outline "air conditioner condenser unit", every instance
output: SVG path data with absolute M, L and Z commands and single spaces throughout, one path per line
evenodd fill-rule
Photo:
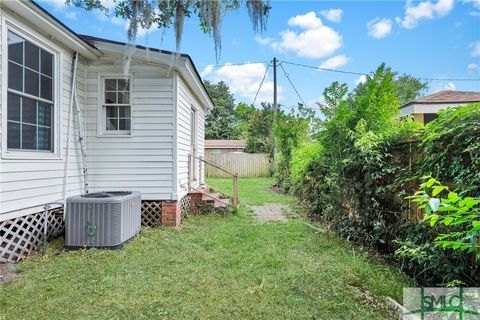
M 104 192 L 90 193 L 82 195 L 69 197 L 66 201 L 65 226 L 65 248 L 70 249 L 75 249 L 93 247 L 116 249 L 122 248 L 124 244 L 136 235 L 140 231 L 141 223 L 141 196 L 140 192 Z

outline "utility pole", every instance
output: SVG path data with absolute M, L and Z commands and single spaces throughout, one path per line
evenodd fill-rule
M 275 56 L 273 59 L 273 83 L 274 81 L 273 88 L 273 109 L 274 115 L 277 111 L 278 106 L 277 103 L 277 60 Z

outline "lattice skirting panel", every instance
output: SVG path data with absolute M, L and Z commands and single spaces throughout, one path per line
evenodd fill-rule
M 183 218 L 185 218 L 191 214 L 191 196 L 189 195 L 187 195 L 181 199 L 180 202 L 182 217 Z
M 0 222 L 0 262 L 16 262 L 26 257 L 39 247 L 39 245 L 43 242 L 44 212 L 39 212 L 10 220 Z M 57 208 L 49 211 L 48 218 L 47 240 L 51 240 L 61 235 L 64 231 L 63 208 Z
M 162 201 L 144 200 L 142 204 L 141 223 L 143 227 L 156 227 L 161 226 L 162 203 Z

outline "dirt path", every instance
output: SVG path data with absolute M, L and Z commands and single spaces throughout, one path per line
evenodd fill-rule
M 253 214 L 255 218 L 259 221 L 265 222 L 276 221 L 281 221 L 285 222 L 288 221 L 287 216 L 291 214 L 292 210 L 288 205 L 278 204 L 268 204 L 261 206 L 247 206 L 253 210 Z

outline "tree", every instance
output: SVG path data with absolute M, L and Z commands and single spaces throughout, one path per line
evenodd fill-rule
M 203 81 L 214 104 L 214 108 L 206 115 L 206 122 L 205 135 L 206 139 L 232 139 L 236 138 L 235 121 L 235 102 L 233 97 L 229 90 L 229 87 L 222 81 L 216 84 L 213 84 L 208 81 Z
M 392 72 L 393 76 L 392 82 L 394 87 L 396 91 L 396 97 L 398 101 L 400 106 L 406 103 L 414 100 L 423 95 L 428 88 L 428 83 L 424 82 L 420 79 L 409 75 L 404 74 L 401 76 L 397 76 L 396 72 Z M 364 95 L 367 90 L 367 81 L 362 83 L 358 84 L 354 91 L 354 95 Z
M 262 103 L 262 109 L 255 111 L 251 117 L 247 130 L 247 138 L 246 151 L 252 153 L 268 153 L 273 156 L 273 151 L 274 147 L 273 145 L 272 128 L 274 117 L 273 109 L 272 104 Z
M 423 95 L 428 88 L 429 87 L 427 82 L 422 82 L 420 79 L 404 74 L 399 77 L 394 81 L 397 91 L 397 97 L 399 101 L 400 105 L 402 105 L 406 103 L 414 100 L 418 98 Z
M 240 102 L 237 106 L 235 110 L 235 125 L 236 137 L 242 139 L 246 139 L 248 134 L 248 129 L 251 117 L 257 110 L 255 106 L 246 104 L 247 103 Z
M 149 29 L 155 26 L 165 29 L 173 25 L 175 31 L 177 52 L 180 47 L 182 37 L 184 20 L 192 15 L 196 15 L 200 22 L 200 28 L 214 39 L 215 47 L 217 58 L 221 50 L 221 27 L 222 19 L 226 12 L 240 10 L 241 3 L 245 3 L 247 10 L 255 32 L 266 30 L 266 24 L 269 12 L 271 8 L 268 0 L 223 0 L 219 1 L 199 0 L 112 0 L 115 4 L 113 12 L 116 16 L 129 20 L 128 37 L 131 42 L 135 41 L 139 27 Z M 87 10 L 99 9 L 107 13 L 110 11 L 103 5 L 101 0 L 65 0 L 67 4 L 86 9 Z

